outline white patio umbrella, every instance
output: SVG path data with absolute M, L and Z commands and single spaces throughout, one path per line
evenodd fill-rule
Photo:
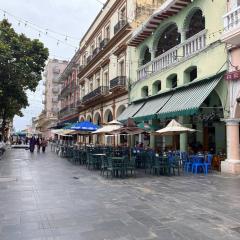
M 155 132 L 158 134 L 163 135 L 173 135 L 175 133 L 177 134 L 190 132 L 194 132 L 197 130 L 189 128 L 183 126 L 175 120 L 173 119 L 166 127 L 161 129 Z
M 92 132 L 92 134 L 108 134 L 112 132 L 113 131 L 117 130 L 123 126 L 122 123 L 115 120 L 112 121 L 108 123 L 104 126 L 103 127 L 96 130 L 97 131 Z M 114 140 L 114 146 L 115 144 L 115 138 Z M 114 134 L 113 136 L 115 137 Z
M 173 119 L 166 127 L 159 130 L 155 132 L 155 134 L 165 136 L 173 136 L 174 148 L 176 151 L 176 147 L 175 136 L 180 134 L 183 133 L 196 132 L 197 130 L 189 128 L 183 126 L 175 120 Z

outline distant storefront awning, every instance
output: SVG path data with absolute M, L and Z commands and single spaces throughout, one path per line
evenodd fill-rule
M 119 121 L 124 121 L 128 119 L 128 118 L 132 118 L 141 108 L 145 103 L 146 102 L 139 102 L 141 103 L 136 103 L 129 105 L 126 109 L 117 119 Z
M 170 90 L 137 103 L 132 103 L 120 116 L 117 120 L 122 121 L 131 118 L 139 122 L 143 121 L 147 121 L 152 119 L 156 119 L 173 118 L 179 116 L 183 116 L 196 114 L 198 110 L 201 105 L 214 89 L 223 77 L 223 73 L 207 78 L 203 80 L 194 81 L 188 84 Z

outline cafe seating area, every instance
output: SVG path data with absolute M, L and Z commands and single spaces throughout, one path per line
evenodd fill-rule
M 136 177 L 140 174 L 148 174 L 161 176 L 175 176 L 192 174 L 194 175 L 201 174 L 208 175 L 213 169 L 213 155 L 208 153 L 189 154 L 185 152 L 176 151 L 159 153 L 156 152 L 151 149 L 120 147 L 106 146 L 83 145 L 75 145 L 71 142 L 69 143 L 61 144 L 58 142 L 51 142 L 51 150 L 61 157 L 66 159 L 73 164 L 85 166 L 89 171 L 99 171 L 101 176 L 108 178 L 117 178 Z

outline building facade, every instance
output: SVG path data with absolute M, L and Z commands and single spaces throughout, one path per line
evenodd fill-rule
M 60 121 L 61 123 L 81 121 L 87 120 L 99 125 L 105 124 L 117 118 L 125 109 L 128 103 L 128 90 L 131 80 L 131 47 L 126 44 L 130 39 L 134 28 L 140 24 L 143 20 L 143 16 L 147 16 L 153 12 L 155 8 L 162 4 L 163 0 L 141 0 L 137 1 L 129 0 L 108 0 L 80 42 L 80 47 L 62 75 L 61 78 L 63 85 L 60 96 L 61 100 Z M 95 138 L 94 142 L 104 143 L 104 139 L 99 139 Z
M 176 118 L 181 123 L 198 130 L 197 134 L 181 134 L 179 139 L 176 139 L 178 147 L 185 151 L 189 149 L 216 152 L 225 151 L 226 145 L 225 138 L 225 123 L 220 119 L 228 117 L 229 113 L 227 95 L 228 97 L 227 85 L 223 78 L 224 72 L 227 68 L 226 62 L 227 58 L 227 53 L 225 49 L 225 44 L 220 41 L 220 31 L 223 27 L 222 17 L 226 12 L 226 5 L 225 1 L 219 1 L 197 0 L 193 1 L 185 0 L 167 0 L 134 34 L 128 43 L 136 49 L 132 51 L 131 62 L 131 73 L 132 79 L 130 97 L 130 104 L 126 110 L 119 116 L 118 120 L 123 120 L 130 117 L 139 122 L 148 122 L 158 128 L 164 127 L 172 118 Z M 173 147 L 172 138 L 151 136 L 150 141 L 151 147 L 168 149 Z
M 227 13 L 223 15 L 224 27 L 221 39 L 225 43 L 228 50 L 228 72 L 226 75 L 226 81 L 228 85 L 228 96 L 230 108 L 230 113 L 229 118 L 225 119 L 226 124 L 227 128 L 227 160 L 222 163 L 222 171 L 225 172 L 236 173 L 240 173 L 240 162 L 239 139 L 239 132 L 240 112 L 240 108 L 239 104 L 240 100 L 240 56 L 240 47 L 239 49 L 240 41 L 240 0 L 230 0 L 226 2 L 227 6 Z
M 58 98 L 61 88 L 61 82 L 59 81 L 59 77 L 66 67 L 68 63 L 69 62 L 55 59 L 49 59 L 44 71 L 43 76 L 44 77 L 43 82 L 44 88 L 43 92 L 44 98 L 43 102 L 44 106 L 44 109 L 40 115 L 38 119 L 39 119 L 38 124 L 38 128 L 42 133 L 44 137 L 49 138 L 51 137 L 51 133 L 50 128 L 58 123 L 58 114 L 60 106 L 60 102 Z

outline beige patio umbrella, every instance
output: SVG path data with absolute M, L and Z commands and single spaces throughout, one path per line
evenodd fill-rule
M 175 151 L 176 149 L 176 147 L 175 136 L 180 134 L 183 133 L 196 132 L 196 130 L 194 129 L 188 128 L 183 126 L 178 122 L 174 119 L 166 126 L 166 127 L 159 130 L 155 132 L 155 134 L 165 136 L 173 136 L 174 144 L 173 143 Z
M 115 120 L 114 120 L 110 122 L 105 125 L 101 128 L 100 128 L 95 131 L 91 133 L 93 134 L 109 134 L 114 131 L 117 130 L 123 126 L 122 123 Z M 114 138 L 114 146 L 115 144 L 115 137 L 113 134 Z

